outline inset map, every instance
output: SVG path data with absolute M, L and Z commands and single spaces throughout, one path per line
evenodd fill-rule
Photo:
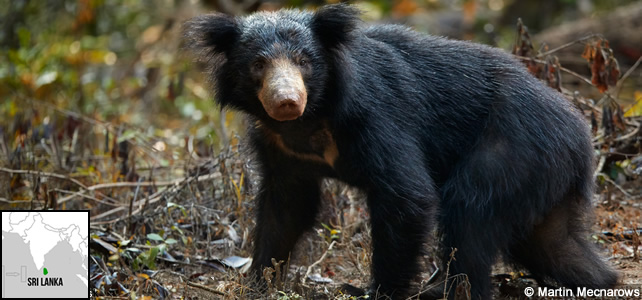
M 2 298 L 88 298 L 88 253 L 89 211 L 2 211 Z

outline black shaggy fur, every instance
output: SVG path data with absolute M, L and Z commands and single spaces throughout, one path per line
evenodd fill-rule
M 385 25 L 366 26 L 358 19 L 358 10 L 346 5 L 332 5 L 314 12 L 291 10 L 258 13 L 245 17 L 232 17 L 216 14 L 197 17 L 186 24 L 187 43 L 209 64 L 217 101 L 223 106 L 246 112 L 252 120 L 249 134 L 258 158 L 263 179 L 257 201 L 257 223 L 254 233 L 254 270 L 272 265 L 271 258 L 286 260 L 301 234 L 314 225 L 320 199 L 320 181 L 326 177 L 337 178 L 366 192 L 371 218 L 373 249 L 372 265 L 373 291 L 399 299 L 416 292 L 410 288 L 420 272 L 417 261 L 429 233 L 436 225 L 440 234 L 444 261 L 448 261 L 452 248 L 458 248 L 449 274 L 467 274 L 473 298 L 490 298 L 490 268 L 499 255 L 518 266 L 526 268 L 542 282 L 567 287 L 607 288 L 616 285 L 617 276 L 600 258 L 587 240 L 586 217 L 591 215 L 593 155 L 590 134 L 581 115 L 559 94 L 528 74 L 519 62 L 500 50 L 481 45 L 420 34 L 405 27 Z M 302 74 L 307 92 L 307 105 L 303 114 L 295 120 L 280 122 L 269 117 L 256 96 L 261 84 L 250 76 L 251 64 L 258 59 L 291 58 L 303 54 L 311 70 Z M 323 161 L 325 145 L 334 144 L 338 154 L 332 164 Z

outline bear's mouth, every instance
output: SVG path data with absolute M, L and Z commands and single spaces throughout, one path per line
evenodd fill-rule
M 268 115 L 272 118 L 278 121 L 284 121 L 295 120 L 303 114 L 306 105 L 301 105 L 302 100 L 289 100 L 292 98 L 287 98 L 287 100 L 281 101 L 279 106 L 275 108 L 271 111 L 267 111 Z M 299 96 L 298 99 L 303 98 Z

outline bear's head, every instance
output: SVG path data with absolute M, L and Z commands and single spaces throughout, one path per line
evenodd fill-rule
M 262 119 L 281 121 L 291 121 L 313 113 L 321 103 L 331 67 L 333 52 L 349 43 L 351 33 L 359 23 L 358 10 L 351 6 L 341 4 L 326 6 L 315 12 L 292 10 L 282 10 L 275 12 L 260 12 L 244 17 L 234 17 L 222 14 L 211 14 L 200 16 L 186 22 L 184 32 L 187 46 L 194 50 L 198 58 L 208 66 L 210 78 L 213 83 L 217 101 L 224 107 L 236 108 Z

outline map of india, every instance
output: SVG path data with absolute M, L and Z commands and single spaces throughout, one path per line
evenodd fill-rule
M 88 228 L 89 211 L 2 211 L 2 298 L 88 298 Z

